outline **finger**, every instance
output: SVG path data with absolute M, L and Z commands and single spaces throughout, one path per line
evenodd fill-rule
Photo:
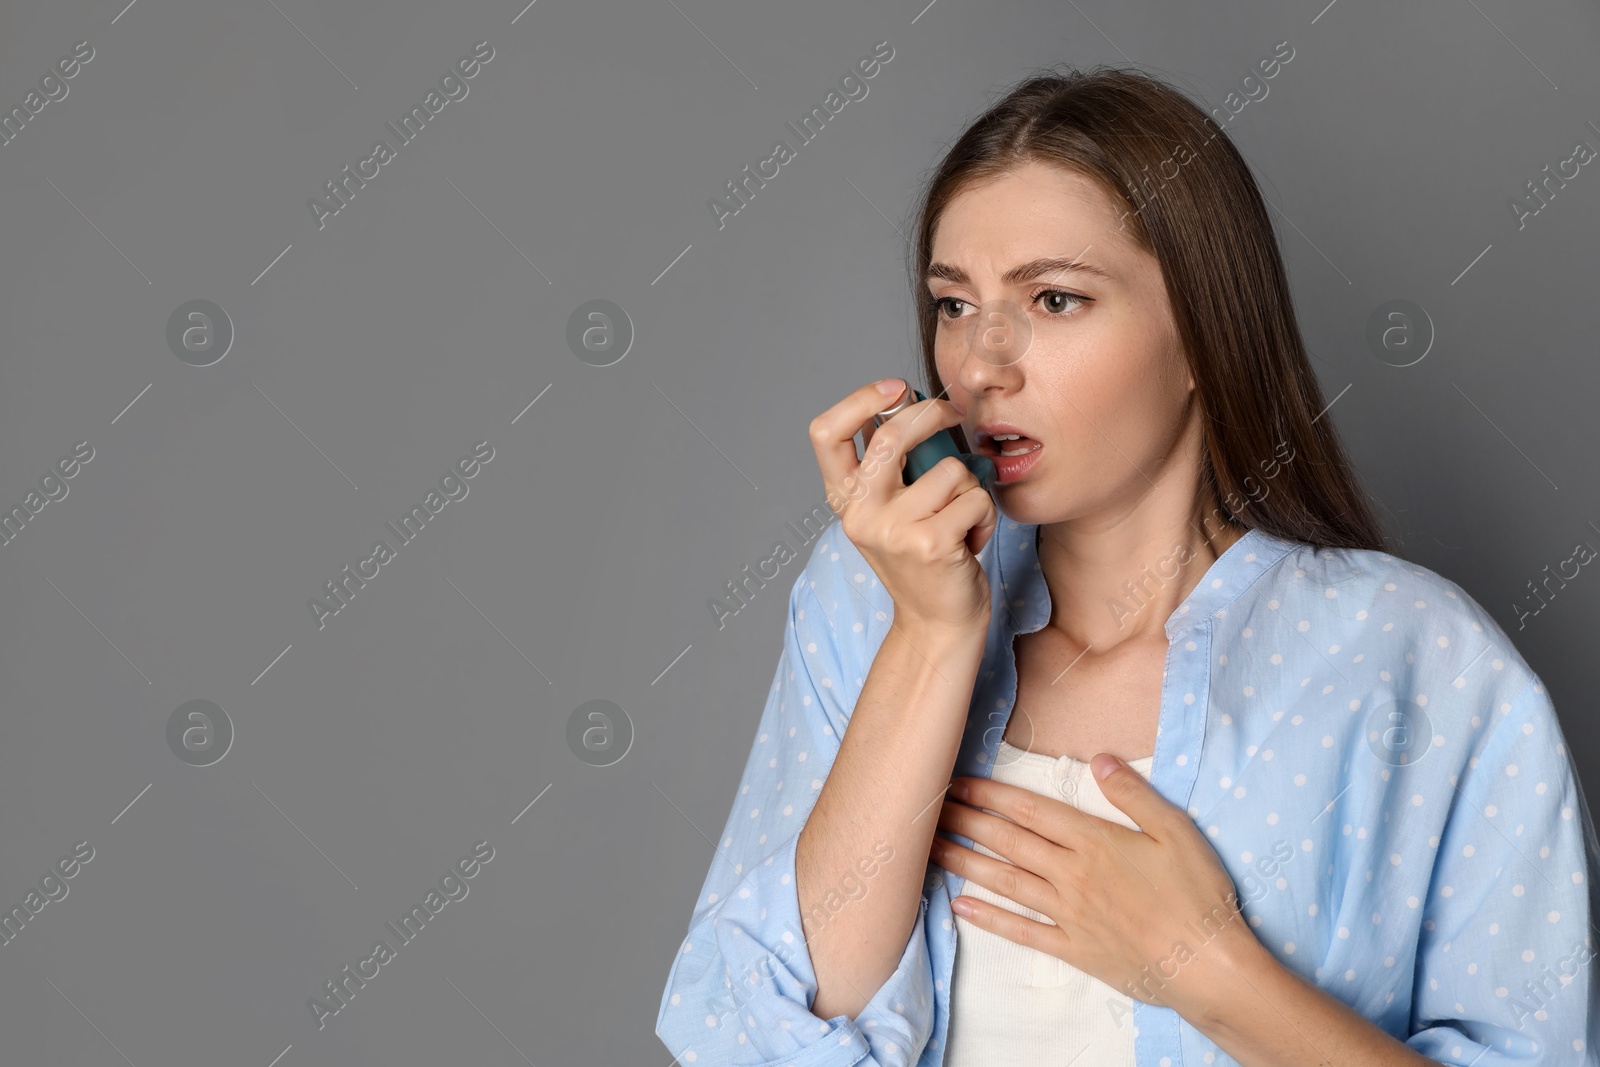
M 994 534 L 997 527 L 998 514 L 991 499 L 986 507 L 987 518 L 969 529 L 967 541 L 969 551 L 975 556 L 981 553 Z M 978 492 L 984 492 L 981 488 Z
M 966 490 L 951 506 L 959 520 L 968 530 L 966 537 L 968 550 L 975 556 L 981 552 L 997 528 L 998 512 L 990 493 L 979 484 Z
M 997 525 L 998 513 L 992 498 L 962 461 L 948 456 L 914 482 L 904 493 L 905 505 L 917 516 L 928 516 L 937 512 L 941 517 L 949 516 L 950 528 L 960 534 L 967 551 L 976 556 L 990 539 Z
M 879 430 L 893 429 L 893 438 L 898 451 L 904 452 L 925 440 L 941 429 L 948 429 L 958 426 L 965 416 L 949 401 L 936 397 L 912 402 L 889 418 Z
M 1009 910 L 975 898 L 961 896 L 957 898 L 970 905 L 965 917 L 976 925 L 1022 946 L 1035 948 L 1042 952 L 1062 958 L 1059 954 L 1072 944 L 1070 936 L 1057 925 L 1043 923 L 1015 913 Z
M 960 777 L 953 780 L 952 796 L 956 787 L 964 788 L 964 795 L 959 795 L 973 814 L 970 824 L 976 832 L 958 831 L 1013 861 L 1029 865 L 1027 856 L 1014 856 L 997 848 L 991 839 L 997 835 L 1010 835 L 1073 850 L 1083 849 L 1090 836 L 1110 826 L 1128 832 L 1125 828 L 1087 813 L 1076 807 L 1020 787 L 986 778 Z M 977 808 L 987 809 L 997 814 L 984 816 Z M 946 807 L 954 807 L 954 802 L 946 801 Z
M 990 813 L 947 799 L 942 806 L 938 822 L 939 827 L 961 835 L 984 847 L 1010 863 L 1035 871 L 1044 869 L 1052 850 L 1064 847 L 1001 815 Z M 1047 798 L 1042 798 L 1047 805 L 1060 803 Z
M 1193 827 L 1192 821 L 1151 786 L 1145 778 L 1119 759 L 1105 753 L 1098 753 L 1095 758 L 1103 760 L 1115 760 L 1115 766 L 1099 783 L 1103 795 L 1154 840 L 1165 840 L 1173 828 L 1178 828 L 1180 815 L 1182 824 Z
M 831 498 L 836 492 L 842 494 L 850 479 L 857 476 L 861 464 L 857 457 L 854 440 L 863 423 L 871 420 L 873 415 L 890 407 L 904 390 L 890 396 L 880 392 L 875 383 L 868 383 L 855 390 L 812 420 L 808 430 L 822 478 Z
M 929 399 L 916 402 L 901 410 L 876 429 L 862 458 L 858 475 L 865 483 L 864 494 L 871 496 L 881 504 L 885 502 L 903 487 L 903 472 L 908 452 L 936 433 L 958 424 L 964 416 L 948 401 Z M 876 477 L 887 472 L 891 477 Z
M 931 858 L 934 863 L 1018 904 L 1046 915 L 1059 895 L 1050 881 L 1029 870 L 937 838 Z
M 872 437 L 876 429 L 876 420 L 870 417 L 862 422 L 858 430 L 859 435 L 862 443 L 862 454 L 865 455 L 867 450 L 870 446 Z
M 1006 820 L 1005 824 L 1024 828 L 1032 834 L 1033 838 L 1072 852 L 1093 856 L 1106 856 L 1107 848 L 1138 869 L 1133 862 L 1134 849 L 1155 840 L 1142 832 L 1084 811 L 1077 807 L 1004 783 L 996 783 L 988 779 L 959 778 L 955 780 L 967 784 L 969 792 L 968 801 L 996 811 Z M 1003 791 L 1001 799 L 973 800 L 971 783 L 982 782 L 979 790 L 993 794 L 996 789 Z M 1031 866 L 1037 868 L 1037 861 L 1017 860 Z M 1002 851 L 984 840 L 983 844 L 997 852 Z M 1195 834 L 1200 832 L 1189 822 Z
M 946 456 L 910 485 L 903 494 L 905 507 L 920 518 L 943 510 L 970 488 L 981 487 L 973 474 L 958 458 Z

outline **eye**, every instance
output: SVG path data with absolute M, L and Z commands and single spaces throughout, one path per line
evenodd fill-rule
M 1064 290 L 1045 288 L 1031 296 L 1029 303 L 1043 308 L 1049 317 L 1065 317 L 1092 300 Z M 930 298 L 927 303 L 928 312 L 945 321 L 952 321 L 963 316 L 966 308 L 972 306 L 966 301 L 954 297 Z M 948 308 L 950 314 L 940 314 Z M 1039 303 L 1046 298 L 1050 298 L 1044 304 Z
M 952 307 L 959 305 L 964 308 L 967 302 L 952 297 L 934 298 L 930 297 L 927 305 L 930 312 L 937 317 L 948 321 L 953 318 L 960 317 L 959 313 L 950 316 L 940 315 L 939 312 L 945 309 L 947 305 Z
M 1031 298 L 1030 304 L 1038 304 L 1041 299 L 1046 297 L 1059 298 L 1061 302 L 1040 305 L 1047 309 L 1052 317 L 1062 317 L 1074 310 L 1079 306 L 1087 303 L 1089 299 L 1070 292 L 1057 289 L 1042 289 Z

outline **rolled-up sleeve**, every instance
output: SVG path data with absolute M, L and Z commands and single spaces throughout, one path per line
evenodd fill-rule
M 1554 709 L 1542 683 L 1535 676 L 1515 699 L 1485 710 L 1484 740 L 1454 783 L 1458 794 L 1441 838 L 1426 902 L 1415 978 L 1409 1047 L 1441 1064 L 1480 1067 L 1594 1065 L 1597 1060 L 1589 886 L 1594 868 L 1594 832 Z
M 680 1063 L 810 1067 L 853 1067 L 858 1064 L 905 1067 L 916 1062 L 932 1031 L 934 1005 L 932 969 L 926 935 L 927 903 L 924 899 L 897 968 L 855 1018 L 821 1019 L 809 1010 L 819 988 L 803 930 L 795 879 L 797 841 L 830 769 L 867 668 L 861 620 L 876 613 L 860 589 L 840 588 L 848 578 L 834 578 L 828 541 L 845 537 L 836 522 L 823 532 L 808 564 L 791 588 L 781 655 L 735 797 L 692 914 L 688 932 L 673 961 L 658 1011 L 656 1033 Z M 829 603 L 838 605 L 836 619 L 824 612 L 812 582 L 825 583 Z M 874 856 L 869 842 L 863 845 L 863 858 Z

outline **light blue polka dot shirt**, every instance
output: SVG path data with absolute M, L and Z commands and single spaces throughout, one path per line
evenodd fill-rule
M 1165 625 L 1169 645 L 1150 785 L 1194 819 L 1234 881 L 1244 917 L 1274 958 L 1426 1057 L 1446 1065 L 1597 1065 L 1588 884 L 1595 845 L 1563 735 L 1547 691 L 1495 620 L 1459 586 L 1428 569 L 1378 551 L 1319 548 L 1252 529 L 1217 558 Z M 836 519 L 818 537 L 791 590 L 782 652 L 731 809 L 661 999 L 655 1032 L 682 1064 L 817 1067 L 937 1067 L 946 1044 L 956 934 L 950 905 L 965 879 L 930 863 L 916 922 L 897 968 L 854 1019 L 811 1014 L 817 979 L 804 942 L 795 881 L 795 848 L 894 611 L 892 601 Z M 995 600 L 988 638 L 953 776 L 988 776 L 1017 692 L 1012 637 L 1043 628 L 1052 600 L 1037 559 L 1037 527 L 1002 521 L 980 555 Z M 1238 1064 L 1173 1010 L 1134 1000 L 1136 1067 Z M 1176 575 L 1172 563 L 1152 565 L 1145 589 Z

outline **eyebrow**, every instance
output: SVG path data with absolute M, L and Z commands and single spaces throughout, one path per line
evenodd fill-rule
M 1014 267 L 1002 275 L 1001 282 L 1006 285 L 1017 285 L 1045 275 L 1066 272 L 1079 272 L 1093 275 L 1108 281 L 1113 280 L 1111 275 L 1099 267 L 1073 257 L 1059 257 L 1042 257 Z M 959 284 L 970 284 L 970 277 L 959 267 L 938 262 L 930 264 L 926 276 L 928 280 L 943 279 Z

